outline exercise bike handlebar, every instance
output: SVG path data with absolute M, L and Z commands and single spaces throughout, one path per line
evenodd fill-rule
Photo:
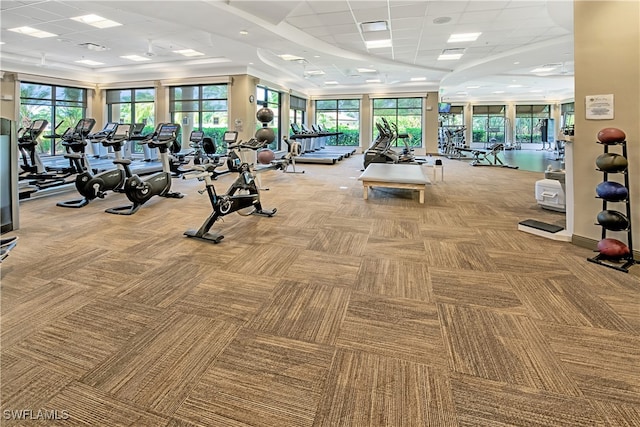
M 239 141 L 237 143 L 228 145 L 228 149 L 244 148 L 248 148 L 253 150 L 257 150 L 266 147 L 269 143 L 266 141 L 260 141 L 255 138 L 252 138 L 245 142 Z

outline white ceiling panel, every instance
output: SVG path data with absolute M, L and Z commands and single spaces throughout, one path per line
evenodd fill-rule
M 571 25 L 572 2 L 563 0 L 502 1 L 448 0 L 434 1 L 412 0 L 367 0 L 249 1 L 245 0 L 215 1 L 111 1 L 105 0 L 32 2 L 3 0 L 0 6 L 2 10 L 0 58 L 3 70 L 69 78 L 72 74 L 85 81 L 97 83 L 139 79 L 145 80 L 167 76 L 197 76 L 245 70 L 311 95 L 331 91 L 354 91 L 354 79 L 336 70 L 354 69 L 360 66 L 377 68 L 387 82 L 393 82 L 394 90 L 416 91 L 416 84 L 408 81 L 409 75 L 426 74 L 439 81 L 431 81 L 425 89 L 441 82 L 445 93 L 463 87 L 467 79 L 498 81 L 505 76 L 516 73 L 515 57 L 547 63 L 572 63 Z M 388 19 L 392 30 L 393 48 L 366 50 L 358 26 L 359 22 Z M 308 58 L 310 66 L 325 70 L 325 76 L 305 80 L 300 71 L 288 66 L 285 73 L 277 53 L 293 53 Z M 124 24 L 119 27 L 101 30 L 70 20 L 72 16 L 94 13 Z M 192 48 L 204 53 L 203 60 L 226 56 L 234 64 L 194 64 L 192 60 L 173 53 L 177 48 Z M 10 32 L 8 28 L 29 25 L 60 35 L 50 39 L 38 39 Z M 450 33 L 480 31 L 482 36 L 475 42 L 456 44 L 446 43 Z M 458 47 L 468 49 L 459 61 L 436 61 L 442 50 Z M 128 54 L 145 54 L 152 60 L 140 66 L 119 57 Z M 82 57 L 104 62 L 103 66 L 85 67 L 75 62 Z M 99 53 L 77 45 L 86 42 L 102 45 L 108 49 Z M 338 86 L 325 90 L 323 80 L 339 80 Z M 557 93 L 562 93 L 562 86 L 555 80 L 548 85 Z M 38 67 L 44 52 L 49 67 Z M 565 93 L 570 97 L 574 87 L 567 83 Z M 447 23 L 434 23 L 435 18 L 450 18 Z M 564 70 L 571 78 L 573 66 L 565 66 Z M 546 80 L 541 76 L 537 85 L 544 85 Z
M 350 12 L 350 7 L 348 0 L 334 0 L 314 1 L 313 0 L 304 2 L 317 14 L 331 13 L 340 12 Z
M 429 2 L 418 2 L 409 5 L 405 5 L 395 6 L 391 2 L 391 10 L 390 15 L 394 20 L 398 19 L 409 18 L 414 18 L 416 17 L 422 19 L 426 14 Z
M 389 16 L 388 9 L 385 5 L 385 7 L 370 8 L 354 10 L 353 14 L 357 23 L 379 21 L 389 21 Z

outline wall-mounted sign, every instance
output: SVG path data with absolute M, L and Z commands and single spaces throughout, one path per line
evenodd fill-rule
M 608 94 L 606 95 L 590 95 L 586 96 L 586 120 L 609 120 L 614 118 L 614 94 Z

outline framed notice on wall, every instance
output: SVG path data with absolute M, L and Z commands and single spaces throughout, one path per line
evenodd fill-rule
M 609 120 L 614 118 L 614 94 L 608 94 L 606 95 L 590 95 L 586 96 L 586 120 Z

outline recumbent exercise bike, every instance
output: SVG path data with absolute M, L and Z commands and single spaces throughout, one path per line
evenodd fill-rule
M 102 172 L 94 175 L 92 170 L 82 163 L 83 154 L 74 152 L 65 154 L 64 157 L 71 160 L 77 169 L 81 172 L 76 175 L 75 184 L 77 190 L 83 198 L 79 199 L 58 202 L 56 206 L 71 208 L 80 208 L 85 206 L 92 200 L 96 198 L 104 198 L 107 191 L 124 192 L 123 188 L 127 178 L 131 173 L 127 163 L 113 161 L 117 168 Z M 132 126 L 129 124 L 116 124 L 112 131 L 104 136 L 99 142 L 105 147 L 112 147 L 115 154 L 115 160 L 122 160 L 122 149 L 124 145 L 128 140 Z
M 137 175 L 128 176 L 124 186 L 124 192 L 133 205 L 122 206 L 108 209 L 105 211 L 113 214 L 126 215 L 131 215 L 137 212 L 140 207 L 155 195 L 162 197 L 173 198 L 181 198 L 185 196 L 178 192 L 171 192 L 172 176 L 170 167 L 168 154 L 169 148 L 173 146 L 176 141 L 180 128 L 180 124 L 160 124 L 156 138 L 148 141 L 139 141 L 140 143 L 147 144 L 149 148 L 159 148 L 162 164 L 162 171 L 158 172 L 147 177 L 143 180 Z M 113 162 L 118 165 L 130 165 L 131 159 L 117 159 Z

